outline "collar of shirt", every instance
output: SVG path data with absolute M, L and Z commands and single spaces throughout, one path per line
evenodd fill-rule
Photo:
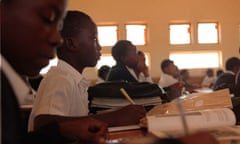
M 70 72 L 73 77 L 75 77 L 75 80 L 82 86 L 86 88 L 88 88 L 88 87 L 90 83 L 91 82 L 82 75 L 82 74 L 69 64 L 63 60 L 59 59 L 58 62 L 58 67 L 63 68 L 64 68 L 64 71 L 66 71 Z
M 2 55 L 0 55 L 1 60 L 1 64 L 0 67 L 8 79 L 12 87 L 14 92 L 18 99 L 18 101 L 20 105 L 25 104 L 29 104 L 33 102 L 33 96 L 35 92 L 32 89 L 20 76 L 12 67 Z
M 139 81 L 139 79 L 135 73 L 133 69 L 127 66 L 126 67 L 127 69 L 134 78 Z

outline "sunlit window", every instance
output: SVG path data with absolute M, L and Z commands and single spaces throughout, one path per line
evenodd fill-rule
M 107 65 L 111 67 L 115 65 L 116 63 L 116 62 L 112 56 L 111 54 L 102 54 L 102 55 L 96 66 L 98 70 L 102 65 Z
M 98 36 L 99 44 L 102 46 L 113 46 L 117 41 L 117 26 L 97 26 L 98 30 Z
M 96 66 L 97 70 L 98 69 L 103 65 L 107 65 L 111 67 L 115 65 L 116 65 L 116 61 L 114 59 L 111 54 L 102 54 L 102 55 Z M 150 54 L 148 53 L 144 53 L 145 55 L 146 61 L 146 65 L 150 67 Z
M 45 74 L 48 72 L 51 66 L 56 66 L 58 62 L 58 58 L 56 56 L 54 59 L 50 60 L 49 64 L 45 67 L 41 69 L 40 74 L 44 75 Z
M 190 44 L 190 24 L 171 24 L 169 25 L 170 37 L 170 44 Z
M 218 43 L 218 24 L 216 23 L 198 23 L 198 43 L 203 44 L 214 43 Z
M 174 62 L 180 69 L 187 68 L 216 68 L 221 66 L 222 65 L 221 52 L 217 51 L 212 51 L 210 52 L 178 52 L 174 53 L 174 52 L 170 54 L 170 59 L 174 61 Z
M 138 45 L 145 45 L 146 43 L 146 25 L 126 25 L 126 39 L 132 42 L 133 44 Z

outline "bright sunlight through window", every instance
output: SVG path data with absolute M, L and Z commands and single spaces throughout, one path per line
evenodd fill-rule
M 175 53 L 171 53 L 170 55 L 170 59 L 174 61 L 174 62 L 180 69 L 187 68 L 215 68 L 220 67 L 221 63 L 221 53 L 218 51 L 214 51 L 216 52 L 195 52 L 187 53 L 189 52 Z
M 98 36 L 99 44 L 102 46 L 113 46 L 117 41 L 117 26 L 97 26 L 98 30 Z
M 111 67 L 115 65 L 116 63 L 116 62 L 113 58 L 111 54 L 102 54 L 102 55 L 96 66 L 98 70 L 102 65 L 107 65 Z
M 218 43 L 218 24 L 216 23 L 199 23 L 198 26 L 198 43 L 202 44 L 217 43 Z
M 190 44 L 190 24 L 172 24 L 169 26 L 170 34 L 170 44 Z
M 131 41 L 133 44 L 138 45 L 145 45 L 146 43 L 146 35 L 145 37 L 146 31 L 146 25 L 126 25 L 126 34 L 127 34 L 126 36 L 127 40 Z

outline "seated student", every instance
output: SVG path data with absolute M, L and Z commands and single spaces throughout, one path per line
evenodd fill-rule
M 182 69 L 180 72 L 180 76 L 179 80 L 183 82 L 183 85 L 185 89 L 185 91 L 192 93 L 194 90 L 195 89 L 200 87 L 198 85 L 190 84 L 188 81 L 190 77 L 189 71 L 186 69 Z
M 138 57 L 138 64 L 134 71 L 140 82 L 143 81 L 144 81 L 148 82 L 153 83 L 153 82 L 150 76 L 148 66 L 146 64 L 146 59 L 145 55 L 142 51 L 138 51 L 137 53 Z
M 202 87 L 211 88 L 212 88 L 216 80 L 216 76 L 215 78 L 213 69 L 207 69 L 206 71 L 206 75 L 203 80 L 201 84 Z
M 58 27 L 61 21 L 64 11 L 64 7 L 65 0 L 24 0 L 2 0 L 0 4 L 1 12 L 1 21 L 0 21 L 2 30 L 1 33 L 1 63 L 0 67 L 1 71 L 1 123 L 1 139 L 3 144 L 56 144 L 71 143 L 72 140 L 77 141 L 80 143 L 96 144 L 105 143 L 104 139 L 106 136 L 107 128 L 105 124 L 90 117 L 67 117 L 48 115 L 43 115 L 40 117 L 46 117 L 53 120 L 52 122 L 31 133 L 27 133 L 22 132 L 21 119 L 19 110 L 18 101 L 20 99 L 28 92 L 28 88 L 23 80 L 21 75 L 28 76 L 33 76 L 38 75 L 41 68 L 48 64 L 50 58 L 53 58 L 54 54 L 54 47 L 61 43 L 61 38 L 58 32 Z M 200 138 L 202 143 L 209 144 L 216 140 L 207 133 L 198 134 L 170 140 L 174 140 L 180 143 L 194 143 L 200 140 L 193 140 L 197 137 Z M 20 80 L 23 84 L 19 85 L 16 81 L 16 79 Z M 165 139 L 161 139 L 166 143 L 170 142 Z M 24 37 L 21 35 L 24 33 Z
M 52 122 L 30 133 L 25 133 L 19 106 L 19 102 L 32 90 L 28 87 L 29 83 L 25 78 L 38 75 L 42 67 L 46 66 L 48 63 L 50 58 L 54 58 L 54 48 L 61 43 L 61 37 L 58 31 L 58 27 L 62 21 L 66 6 L 65 7 L 66 0 L 9 0 L 2 0 L 0 4 L 1 10 L 1 66 L 0 64 L 1 72 L 1 142 L 4 144 L 61 144 L 77 140 L 87 143 L 99 143 L 105 139 L 107 130 L 106 124 L 90 117 L 73 118 L 49 115 L 44 115 Z M 60 121 L 57 119 L 63 119 Z
M 62 46 L 57 48 L 57 55 L 59 59 L 58 63 L 56 67 L 51 67 L 49 71 L 45 76 L 41 83 L 37 93 L 34 105 L 30 116 L 29 123 L 29 130 L 33 130 L 34 126 L 34 120 L 36 116 L 44 114 L 52 114 L 66 116 L 87 116 L 89 112 L 88 105 L 89 104 L 87 91 L 89 82 L 82 74 L 85 67 L 94 67 L 99 59 L 101 54 L 100 53 L 101 48 L 97 40 L 97 29 L 96 25 L 90 17 L 86 14 L 82 12 L 78 11 L 68 11 L 68 12 L 64 21 L 63 29 L 61 31 L 63 42 Z M 137 124 L 142 117 L 146 115 L 145 114 L 143 106 L 137 105 L 131 105 L 115 111 L 108 113 L 96 115 L 92 116 L 106 123 L 110 126 L 122 125 Z
M 234 94 L 235 96 L 239 96 L 238 94 L 240 90 L 238 87 L 237 89 L 237 73 L 239 72 L 240 68 L 240 59 L 236 57 L 231 57 L 226 61 L 225 68 L 226 69 L 225 73 L 221 74 L 217 79 L 213 87 L 213 90 L 217 90 L 227 88 L 229 88 L 231 94 Z
M 150 82 L 148 81 L 152 79 L 148 76 L 150 75 L 146 75 L 142 77 L 137 77 L 139 76 L 135 73 L 138 73 L 139 69 L 137 67 L 139 62 L 138 59 L 137 51 L 136 46 L 131 43 L 130 41 L 126 40 L 119 40 L 112 48 L 112 55 L 116 62 L 116 65 L 112 67 L 107 77 L 107 80 L 110 81 L 118 81 L 137 82 Z
M 171 100 L 182 95 L 183 86 L 183 82 L 178 80 L 179 75 L 179 71 L 176 65 L 174 65 L 174 62 L 168 59 L 166 59 L 162 61 L 161 65 L 161 69 L 163 73 L 161 75 L 159 82 L 159 86 L 164 88 L 166 91 L 168 95 L 170 100 Z
M 96 82 L 96 84 L 98 84 L 106 81 L 106 77 L 107 77 L 109 70 L 110 72 L 110 67 L 108 65 L 105 65 L 101 66 L 98 70 L 98 78 Z

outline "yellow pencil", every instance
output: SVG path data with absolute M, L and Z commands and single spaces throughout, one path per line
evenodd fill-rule
M 132 99 L 122 87 L 120 90 L 125 97 L 131 104 L 135 104 L 135 103 Z

